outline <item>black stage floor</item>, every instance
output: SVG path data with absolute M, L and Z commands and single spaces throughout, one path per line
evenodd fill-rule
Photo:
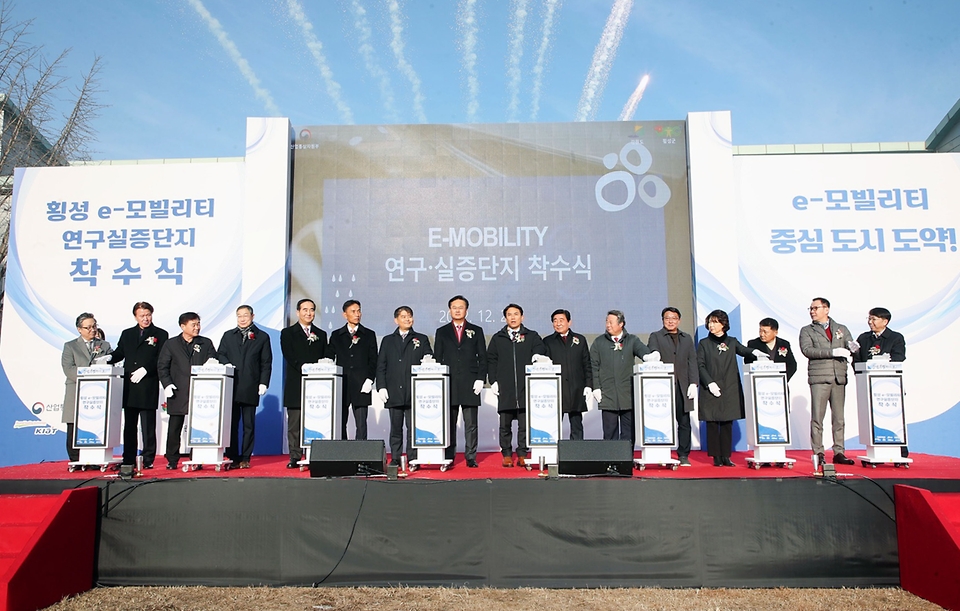
M 899 585 L 893 484 L 904 483 L 936 491 L 960 492 L 960 480 L 843 478 L 643 479 L 638 478 L 422 480 L 201 477 L 197 478 L 91 481 L 103 490 L 97 580 L 100 585 L 435 585 L 481 587 L 777 587 L 855 587 Z M 0 493 L 56 492 L 82 483 L 74 480 L 0 480 Z

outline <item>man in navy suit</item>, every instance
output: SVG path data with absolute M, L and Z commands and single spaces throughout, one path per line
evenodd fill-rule
M 223 364 L 232 364 L 234 368 L 233 408 L 230 445 L 224 454 L 242 469 L 250 469 L 250 461 L 254 447 L 256 412 L 260 399 L 267 391 L 272 371 L 272 351 L 268 334 L 254 324 L 254 312 L 250 305 L 241 305 L 236 309 L 237 327 L 224 333 L 218 346 L 217 358 Z M 242 443 L 239 431 L 242 419 Z
M 313 324 L 316 308 L 315 303 L 310 299 L 301 299 L 297 304 L 298 321 L 281 331 L 280 336 L 281 351 L 285 361 L 284 394 L 284 405 L 287 410 L 287 435 L 289 451 L 289 461 L 286 468 L 295 468 L 302 457 L 302 449 L 300 445 L 301 411 L 301 384 L 302 374 L 301 369 L 304 364 L 317 362 L 326 356 L 328 345 L 326 332 Z
M 458 294 L 448 301 L 451 323 L 438 328 L 435 334 L 435 357 L 438 362 L 450 368 L 450 417 L 451 445 L 446 448 L 445 459 L 454 460 L 456 452 L 456 434 L 459 411 L 463 413 L 465 444 L 464 457 L 468 468 L 478 468 L 476 460 L 478 444 L 478 415 L 482 389 L 487 373 L 486 343 L 482 327 L 466 321 L 469 304 L 468 298 Z
M 347 439 L 347 426 L 349 409 L 352 405 L 356 429 L 355 440 L 367 440 L 367 412 L 373 399 L 371 394 L 376 373 L 378 351 L 376 333 L 360 324 L 362 314 L 360 301 L 351 299 L 342 304 L 343 315 L 347 322 L 345 326 L 331 332 L 328 354 L 342 369 L 342 418 L 341 439 Z
M 413 330 L 414 317 L 412 308 L 408 306 L 400 306 L 395 311 L 395 321 L 398 326 L 395 332 L 383 338 L 379 351 L 376 381 L 379 395 L 390 415 L 390 435 L 391 465 L 399 466 L 403 448 L 403 429 L 406 425 L 406 440 L 407 456 L 410 461 L 416 460 L 416 451 L 412 446 L 411 418 L 412 414 L 411 375 L 411 367 L 420 363 L 425 355 L 432 354 L 429 337 Z
M 122 465 L 135 465 L 138 446 L 137 427 L 139 421 L 143 443 L 143 466 L 152 470 L 157 448 L 156 431 L 156 418 L 159 402 L 160 384 L 157 366 L 161 348 L 168 338 L 168 332 L 153 325 L 153 306 L 146 301 L 134 303 L 133 311 L 137 324 L 121 333 L 113 358 L 114 364 L 123 361 L 125 382 L 123 386 L 123 410 L 124 416 Z

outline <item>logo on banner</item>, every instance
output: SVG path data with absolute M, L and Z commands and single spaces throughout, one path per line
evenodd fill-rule
M 662 208 L 669 202 L 671 195 L 670 187 L 659 176 L 647 174 L 653 162 L 652 154 L 644 145 L 636 141 L 631 141 L 624 145 L 619 154 L 609 153 L 603 157 L 604 166 L 611 171 L 601 177 L 596 184 L 595 193 L 597 204 L 606 212 L 618 212 L 627 208 L 639 197 L 649 207 L 657 209 Z M 623 201 L 611 201 L 604 195 L 604 188 L 618 182 L 624 185 Z M 619 162 L 626 169 L 614 170 Z

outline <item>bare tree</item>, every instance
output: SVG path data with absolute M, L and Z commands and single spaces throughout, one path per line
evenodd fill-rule
M 62 50 L 51 60 L 45 55 L 43 46 L 29 42 L 32 20 L 18 21 L 12 17 L 13 4 L 7 0 L 0 0 L 0 241 L 0 315 L 1 319 L 8 251 L 13 173 L 16 167 L 62 166 L 74 161 L 90 160 L 91 151 L 89 145 L 96 140 L 92 125 L 103 106 L 96 97 L 100 94 L 98 75 L 102 65 L 102 58 L 95 57 L 89 70 L 77 80 L 65 76 L 65 62 L 70 50 Z

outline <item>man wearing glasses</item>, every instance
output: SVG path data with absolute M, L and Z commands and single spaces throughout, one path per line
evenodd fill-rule
M 844 407 L 847 378 L 848 360 L 858 347 L 847 327 L 834 321 L 829 315 L 830 303 L 826 298 L 818 297 L 813 299 L 809 311 L 812 323 L 800 329 L 800 350 L 808 360 L 808 379 L 811 397 L 811 445 L 820 465 L 824 463 L 824 449 L 822 441 L 823 423 L 828 401 L 831 409 L 833 441 L 833 463 L 847 465 L 855 463 L 844 455 Z

